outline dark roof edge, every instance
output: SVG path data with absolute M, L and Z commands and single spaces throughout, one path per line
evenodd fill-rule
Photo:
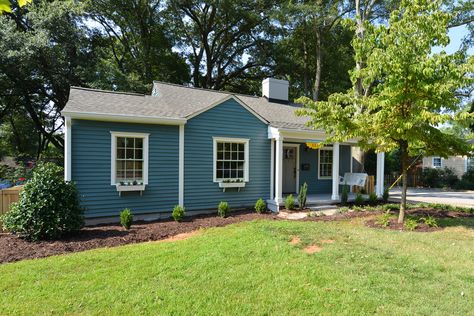
M 88 88 L 75 86 L 71 86 L 70 89 L 81 90 L 93 92 L 105 93 L 114 94 L 128 95 L 137 96 L 143 96 L 141 97 L 147 96 L 144 94 L 131 92 L 127 92 L 115 91 L 98 89 Z

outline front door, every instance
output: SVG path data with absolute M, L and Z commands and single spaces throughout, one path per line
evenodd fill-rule
M 296 166 L 296 147 L 289 147 L 283 146 L 283 179 L 282 187 L 283 193 L 287 194 L 296 192 L 296 171 L 297 173 Z

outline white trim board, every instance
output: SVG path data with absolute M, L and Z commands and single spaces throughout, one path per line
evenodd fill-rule
M 61 114 L 66 117 L 69 117 L 73 119 L 90 120 L 96 121 L 115 122 L 135 123 L 150 124 L 175 125 L 185 124 L 187 120 L 183 118 L 168 118 L 164 117 L 144 116 L 134 115 L 116 114 L 112 114 L 89 112 L 71 112 L 63 111 Z

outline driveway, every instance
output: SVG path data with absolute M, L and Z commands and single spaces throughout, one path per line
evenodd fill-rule
M 427 189 L 409 188 L 408 190 L 407 201 L 412 202 L 441 203 L 456 206 L 470 207 L 474 207 L 474 191 L 447 191 L 440 189 Z M 401 197 L 401 190 L 397 188 L 390 190 L 390 200 L 399 202 Z

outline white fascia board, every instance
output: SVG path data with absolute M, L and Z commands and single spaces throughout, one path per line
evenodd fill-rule
M 313 141 L 317 142 L 321 142 L 328 138 L 328 135 L 324 131 L 318 130 L 311 131 L 309 130 L 305 130 L 285 129 L 269 126 L 268 131 L 268 138 L 272 139 L 273 138 L 277 138 L 279 135 L 285 139 L 290 139 L 295 141 L 304 142 L 309 142 Z M 357 144 L 358 140 L 356 139 L 350 139 L 339 144 L 352 145 Z
M 137 116 L 131 115 L 113 114 L 95 113 L 91 112 L 87 113 L 81 112 L 64 112 L 64 110 L 61 114 L 66 117 L 66 116 L 72 119 L 93 120 L 97 121 L 118 122 L 135 123 L 152 124 L 175 125 L 179 125 L 187 123 L 187 119 L 183 118 L 171 118 L 148 116 Z

